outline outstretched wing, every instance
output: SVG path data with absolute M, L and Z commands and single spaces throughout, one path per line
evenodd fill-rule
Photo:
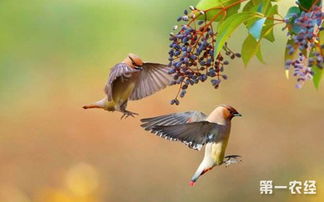
M 163 126 L 181 124 L 193 122 L 196 122 L 205 120 L 207 116 L 203 113 L 198 111 L 188 111 L 186 112 L 174 113 L 166 115 L 159 116 L 150 118 L 141 119 L 141 123 L 142 121 L 143 123 L 141 126 L 146 130 L 150 130 L 155 126 Z
M 151 132 L 163 138 L 175 141 L 180 141 L 187 145 L 190 148 L 194 149 L 199 150 L 206 144 L 210 142 L 217 142 L 222 138 L 220 134 L 223 126 L 213 123 L 206 121 L 200 121 L 202 122 L 197 122 L 165 126 L 156 126 L 152 127 Z
M 162 89 L 171 84 L 172 79 L 173 81 L 173 76 L 167 73 L 171 69 L 167 65 L 155 63 L 144 63 L 142 67 L 143 67 L 143 70 L 141 71 L 135 87 L 129 99 L 132 100 L 136 100 L 141 99 L 154 93 Z
M 136 72 L 140 71 L 140 70 L 133 68 L 129 67 L 126 63 L 118 63 L 112 68 L 109 75 L 108 80 L 105 86 L 105 88 L 104 90 L 107 96 L 108 96 L 108 100 L 112 100 L 112 86 L 114 81 L 118 78 L 122 76 L 129 77 L 132 75 L 130 74 Z

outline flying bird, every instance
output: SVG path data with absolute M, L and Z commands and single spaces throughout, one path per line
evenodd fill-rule
M 179 113 L 176 113 L 150 118 L 141 119 L 143 124 L 141 126 L 146 130 L 163 138 L 174 141 L 180 141 L 192 149 L 199 150 L 205 145 L 205 152 L 203 160 L 194 174 L 189 184 L 193 186 L 200 176 L 215 167 L 223 164 L 227 166 L 230 164 L 239 162 L 240 156 L 238 155 L 231 155 L 225 156 L 225 152 L 228 142 L 230 134 L 232 117 L 241 116 L 239 112 L 232 107 L 227 105 L 218 105 L 208 116 L 201 112 L 195 111 L 191 111 Z
M 126 118 L 129 116 L 139 115 L 137 113 L 126 110 L 128 100 L 138 100 L 148 96 L 162 89 L 171 84 L 171 81 L 173 81 L 173 76 L 168 73 L 170 69 L 167 65 L 156 63 L 147 62 L 143 62 L 141 58 L 134 54 L 130 53 L 122 62 L 117 64 L 111 69 L 107 83 L 106 83 L 104 91 L 106 95 L 102 100 L 100 100 L 93 104 L 83 106 L 84 109 L 99 108 L 109 111 L 119 111 L 123 113 L 122 118 Z

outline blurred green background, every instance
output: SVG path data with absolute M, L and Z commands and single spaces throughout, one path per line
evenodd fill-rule
M 190 5 L 195 5 L 197 0 L 57 0 L 0 0 L 0 196 L 0 202 L 71 202 L 168 201 L 324 201 L 324 164 L 323 159 L 324 87 L 322 82 L 319 91 L 315 89 L 310 81 L 301 89 L 295 89 L 295 79 L 285 80 L 283 65 L 283 52 L 286 38 L 281 26 L 277 27 L 275 44 L 264 43 L 263 52 L 267 64 L 262 64 L 255 60 L 246 69 L 240 60 L 233 61 L 226 70 L 229 79 L 223 82 L 219 90 L 214 90 L 209 83 L 193 87 L 179 106 L 172 106 L 168 104 L 177 92 L 177 88 L 171 87 L 143 100 L 129 103 L 129 110 L 140 113 L 140 117 L 120 121 L 120 113 L 111 113 L 101 110 L 84 111 L 81 107 L 103 97 L 103 89 L 110 67 L 119 62 L 131 51 L 147 60 L 167 63 L 168 35 L 178 16 Z M 208 113 L 221 103 L 230 104 L 243 114 L 242 118 L 233 120 L 233 126 L 227 154 L 241 154 L 244 162 L 228 167 L 216 167 L 200 179 L 194 189 L 187 184 L 203 156 L 203 152 L 192 151 L 180 143 L 166 141 L 139 128 L 139 118 L 180 111 L 199 110 Z M 273 180 L 275 185 L 287 185 L 292 180 L 317 180 L 317 195 L 291 195 L 289 190 L 276 190 L 274 195 L 259 195 L 259 181 L 264 179 Z M 239 52 L 246 31 L 242 29 L 235 33 L 228 45 Z M 281 13 L 285 12 L 294 0 L 280 2 Z

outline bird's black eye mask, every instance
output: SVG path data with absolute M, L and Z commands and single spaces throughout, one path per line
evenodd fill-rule
M 233 108 L 231 107 L 227 107 L 227 109 L 233 117 L 236 116 L 243 116 Z
M 231 116 L 242 116 L 240 113 L 235 110 L 233 110 L 229 112 L 233 115 Z
M 132 65 L 137 66 L 133 59 L 129 56 L 128 56 L 131 61 L 132 61 Z

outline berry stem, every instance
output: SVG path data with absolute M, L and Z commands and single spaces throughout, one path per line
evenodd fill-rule
M 279 19 L 272 17 L 267 17 L 267 19 L 275 21 L 279 21 L 280 22 L 285 23 L 285 20 L 283 19 Z
M 179 86 L 178 91 L 176 95 L 175 99 L 178 99 L 178 97 L 180 93 L 181 89 L 182 91 L 183 80 L 180 84 L 180 88 Z
M 311 6 L 308 10 L 305 10 L 308 12 L 313 9 L 313 8 L 319 1 L 320 0 L 315 0 Z

